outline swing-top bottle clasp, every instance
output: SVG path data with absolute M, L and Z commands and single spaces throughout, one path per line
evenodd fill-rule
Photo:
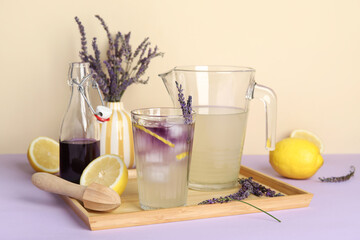
M 110 120 L 110 117 L 112 113 L 112 111 L 110 108 L 106 107 L 103 101 L 101 93 L 97 82 L 93 79 L 92 82 L 92 87 L 96 89 L 100 98 L 102 105 L 97 106 L 95 111 L 85 94 L 84 83 L 85 85 L 86 81 L 92 77 L 93 73 L 90 73 L 90 74 L 86 76 L 78 83 L 77 82 L 73 80 L 72 83 L 78 86 L 78 90 L 86 102 L 91 111 L 99 122 L 102 123 Z

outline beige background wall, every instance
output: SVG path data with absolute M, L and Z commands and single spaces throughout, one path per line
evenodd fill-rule
M 80 37 L 73 16 L 79 16 L 85 26 L 89 39 L 95 36 L 101 39 L 102 48 L 106 48 L 106 36 L 94 15 L 99 13 L 107 22 L 111 31 L 133 32 L 131 42 L 135 47 L 144 37 L 149 36 L 152 43 L 156 43 L 165 54 L 164 58 L 154 59 L 148 71 L 151 82 L 147 85 L 132 85 L 125 94 L 123 100 L 127 109 L 149 106 L 166 106 L 172 104 L 158 74 L 178 65 L 209 64 L 241 65 L 257 68 L 256 81 L 276 90 L 278 101 L 278 139 L 285 137 L 294 129 L 299 128 L 313 131 L 321 137 L 325 145 L 325 153 L 360 153 L 360 15 L 360 1 L 345 1 L 314 0 L 293 1 L 197 0 L 168 1 L 164 0 L 102 1 L 76 0 L 48 1 L 44 0 L 20 1 L 0 0 L 0 62 L 1 78 L 0 109 L 1 113 L 0 128 L 0 153 L 25 153 L 29 143 L 35 136 L 44 135 L 57 139 L 61 120 L 69 100 L 69 90 L 66 84 L 68 62 L 79 61 Z M 248 154 L 265 154 L 264 145 L 265 120 L 262 103 L 255 101 L 251 103 L 251 109 L 244 152 Z

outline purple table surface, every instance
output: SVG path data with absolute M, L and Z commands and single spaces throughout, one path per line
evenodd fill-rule
M 59 196 L 41 191 L 31 184 L 31 176 L 34 172 L 30 166 L 25 155 L 20 155 L 0 155 L 0 187 L 1 191 L 0 204 L 0 239 L 59 239 L 63 240 L 78 239 L 154 239 L 158 240 L 167 239 L 278 239 L 360 239 L 360 212 L 359 208 L 360 198 L 360 180 L 358 172 L 348 181 L 341 183 L 321 183 L 317 177 L 339 176 L 347 174 L 351 165 L 355 166 L 358 171 L 360 170 L 360 154 L 338 155 L 324 155 L 324 164 L 314 176 L 306 180 L 291 180 L 280 177 L 271 167 L 268 161 L 268 156 L 244 156 L 242 164 L 276 178 L 314 194 L 310 207 L 270 212 L 283 222 L 279 223 L 265 214 L 259 213 L 177 222 L 95 231 L 90 231 L 86 224 L 81 220 Z

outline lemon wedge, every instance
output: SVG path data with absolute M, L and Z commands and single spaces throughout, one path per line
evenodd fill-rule
M 59 143 L 53 139 L 46 137 L 42 136 L 36 138 L 32 140 L 28 148 L 27 155 L 28 160 L 33 169 L 38 172 L 57 173 L 59 170 Z
M 81 176 L 80 181 L 80 185 L 87 186 L 94 182 L 100 184 L 107 186 L 116 191 L 120 196 L 124 191 L 128 181 L 128 171 L 126 166 L 124 162 L 118 155 L 107 154 L 99 157 L 93 160 L 84 170 Z
M 319 148 L 321 154 L 322 153 L 323 153 L 324 148 L 321 139 L 313 133 L 309 131 L 305 130 L 293 130 L 290 136 L 292 138 L 298 138 L 307 140 L 313 143 Z

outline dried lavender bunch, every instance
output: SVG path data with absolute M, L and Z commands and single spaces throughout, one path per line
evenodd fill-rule
M 124 35 L 120 32 L 119 32 L 113 37 L 108 27 L 103 19 L 99 15 L 95 15 L 104 29 L 107 36 L 109 47 L 107 51 L 107 59 L 103 61 L 100 58 L 100 51 L 97 42 L 97 38 L 94 37 L 92 41 L 92 47 L 94 54 L 89 54 L 87 50 L 87 41 L 85 29 L 78 17 L 75 17 L 75 20 L 78 25 L 81 37 L 81 51 L 78 53 L 82 61 L 90 63 L 90 67 L 96 75 L 95 78 L 104 95 L 106 101 L 113 102 L 120 101 L 121 98 L 128 86 L 134 83 L 146 84 L 150 78 L 143 79 L 144 75 L 149 66 L 151 60 L 159 56 L 163 56 L 163 53 L 159 52 L 157 46 L 153 49 L 150 46 L 149 38 L 145 38 L 133 52 L 130 43 L 131 32 Z M 105 66 L 106 71 L 103 70 L 103 66 Z
M 192 96 L 188 96 L 187 102 L 185 102 L 185 97 L 184 97 L 182 85 L 175 81 L 178 92 L 178 100 L 180 104 L 185 121 L 186 124 L 191 124 L 192 122 Z
M 355 172 L 355 168 L 354 166 L 350 166 L 350 170 L 349 174 L 345 175 L 346 176 L 334 177 L 330 177 L 324 178 L 326 177 L 320 178 L 318 179 L 322 182 L 343 182 L 348 180 L 352 177 L 353 177 Z
M 235 200 L 240 201 L 247 198 L 250 194 L 254 194 L 255 196 L 259 196 L 276 197 L 283 196 L 283 194 L 279 193 L 277 193 L 269 188 L 267 188 L 264 186 L 256 182 L 254 182 L 252 177 L 248 177 L 250 178 L 246 178 L 238 179 L 238 181 L 241 185 L 241 187 L 238 192 L 228 195 L 224 197 L 214 198 L 203 201 L 198 204 L 200 205 L 205 204 L 224 203 Z

